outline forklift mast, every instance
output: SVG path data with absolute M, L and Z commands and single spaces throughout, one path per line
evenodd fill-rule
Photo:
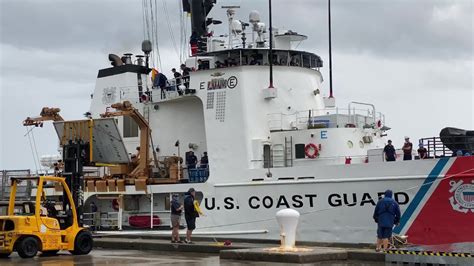
M 84 178 L 83 167 L 91 164 L 89 150 L 89 142 L 85 142 L 82 140 L 70 140 L 65 144 L 63 146 L 63 153 L 64 171 L 63 176 L 65 177 L 65 181 L 71 191 L 73 200 L 76 207 L 76 211 L 77 213 L 79 226 L 83 226 L 83 208 L 84 200 L 83 196 Z M 67 198 L 67 195 L 63 193 L 63 198 Z M 68 203 L 64 201 L 63 204 L 65 205 Z M 66 210 L 66 205 L 62 207 Z

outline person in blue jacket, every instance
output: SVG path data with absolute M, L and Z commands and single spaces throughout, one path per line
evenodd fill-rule
M 400 213 L 400 209 L 398 204 L 392 197 L 394 193 L 390 190 L 386 190 L 384 194 L 384 198 L 379 200 L 374 211 L 373 218 L 378 225 L 377 232 L 377 244 L 376 251 L 380 251 L 388 249 L 389 243 L 389 238 L 391 237 L 392 233 L 393 226 L 399 224 L 401 214 Z

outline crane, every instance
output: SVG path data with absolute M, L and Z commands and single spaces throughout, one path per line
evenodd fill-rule
M 107 111 L 100 116 L 104 118 L 108 117 L 127 116 L 133 119 L 137 123 L 140 130 L 140 147 L 138 165 L 131 171 L 130 176 L 137 178 L 149 178 L 149 165 L 150 161 L 149 156 L 149 145 L 151 130 L 147 121 L 140 113 L 137 109 L 133 107 L 129 101 L 125 101 L 122 103 L 115 103 L 110 106 L 118 111 L 111 112 Z
M 31 126 L 42 127 L 44 121 L 64 121 L 60 114 L 59 116 L 60 108 L 57 108 L 43 107 L 40 113 L 40 117 L 28 117 L 23 121 L 23 125 L 26 126 Z

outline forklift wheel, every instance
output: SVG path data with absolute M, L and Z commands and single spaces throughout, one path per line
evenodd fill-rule
M 28 237 L 23 238 L 18 244 L 16 248 L 18 253 L 20 257 L 25 258 L 30 258 L 35 257 L 38 251 L 38 242 L 36 238 L 30 236 L 26 236 Z
M 0 253 L 0 258 L 8 258 L 9 257 L 11 253 Z
M 70 252 L 75 255 L 83 255 L 87 254 L 91 251 L 93 247 L 93 243 L 92 234 L 88 231 L 82 231 L 77 234 L 74 245 L 74 250 Z

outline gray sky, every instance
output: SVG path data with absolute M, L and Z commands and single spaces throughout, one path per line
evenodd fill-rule
M 349 101 L 371 102 L 376 105 L 377 110 L 383 112 L 390 127 L 389 136 L 396 146 L 401 146 L 405 135 L 411 136 L 413 142 L 422 137 L 436 136 L 443 127 L 450 126 L 474 130 L 473 43 L 474 4 L 472 0 L 438 1 L 382 0 L 332 0 L 333 55 L 333 83 L 338 106 L 344 109 Z M 37 115 L 43 106 L 61 107 L 61 115 L 67 119 L 81 118 L 89 107 L 90 94 L 93 92 L 98 69 L 108 67 L 107 53 L 138 53 L 143 36 L 142 0 L 94 0 L 72 1 L 46 0 L 0 0 L 0 169 L 34 168 L 33 155 L 21 121 L 27 117 Z M 298 47 L 319 54 L 325 62 L 323 91 L 328 91 L 327 0 L 273 0 L 273 27 L 295 30 L 310 37 Z M 179 65 L 179 58 L 171 41 L 165 13 L 160 11 L 158 35 L 164 73 L 170 75 L 170 69 Z M 259 10 L 263 21 L 267 22 L 266 0 L 220 0 L 211 13 L 212 17 L 225 21 L 225 13 L 221 5 L 241 5 L 236 16 L 245 22 L 251 9 Z M 38 155 L 56 154 L 57 138 L 49 122 L 44 128 L 33 129 Z M 161 11 L 165 1 L 174 37 L 179 41 L 179 19 L 178 0 L 156 0 Z M 225 23 L 214 27 L 215 33 L 226 33 Z

